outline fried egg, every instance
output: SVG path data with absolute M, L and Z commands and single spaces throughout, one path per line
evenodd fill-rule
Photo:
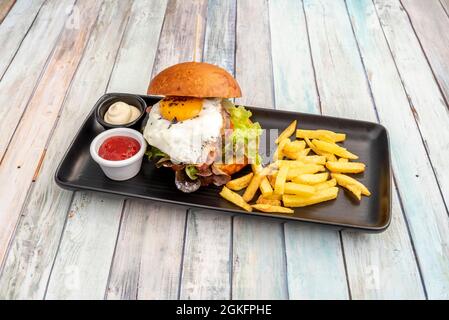
M 163 100 L 154 105 L 149 113 L 148 121 L 144 130 L 144 136 L 149 144 L 159 149 L 170 156 L 172 162 L 176 163 L 193 164 L 200 164 L 205 163 L 210 152 L 214 148 L 221 137 L 223 123 L 221 99 L 203 99 L 195 98 L 171 97 Z

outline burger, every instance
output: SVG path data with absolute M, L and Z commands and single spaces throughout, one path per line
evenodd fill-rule
M 236 106 L 228 99 L 241 97 L 241 90 L 236 80 L 224 69 L 208 63 L 184 62 L 170 67 L 157 74 L 149 84 L 148 94 L 165 97 L 149 109 L 143 134 L 149 145 L 147 156 L 159 167 L 171 168 L 174 172 L 174 178 L 176 187 L 183 192 L 189 193 L 197 190 L 203 186 L 212 185 L 220 186 L 226 184 L 230 180 L 232 175 L 243 169 L 247 164 L 257 162 L 259 158 L 257 147 L 261 128 L 259 124 L 251 121 L 251 112 L 242 106 Z

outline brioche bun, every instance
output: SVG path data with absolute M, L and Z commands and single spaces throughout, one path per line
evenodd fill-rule
M 189 62 L 179 63 L 165 69 L 155 76 L 150 83 L 148 90 L 148 94 L 154 95 L 173 96 L 195 97 L 200 98 L 228 98 L 241 97 L 241 90 L 236 80 L 224 69 L 209 63 Z

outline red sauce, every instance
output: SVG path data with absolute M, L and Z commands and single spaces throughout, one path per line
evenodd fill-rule
M 137 154 L 141 147 L 139 143 L 136 139 L 130 137 L 124 136 L 112 136 L 114 137 L 107 138 L 102 144 L 99 149 L 99 156 L 104 159 L 114 161 L 125 160 Z

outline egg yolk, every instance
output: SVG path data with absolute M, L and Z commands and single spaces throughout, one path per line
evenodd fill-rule
M 161 116 L 165 119 L 169 121 L 182 121 L 194 118 L 202 111 L 203 100 L 199 98 L 183 97 L 167 97 L 160 102 L 160 110 Z

